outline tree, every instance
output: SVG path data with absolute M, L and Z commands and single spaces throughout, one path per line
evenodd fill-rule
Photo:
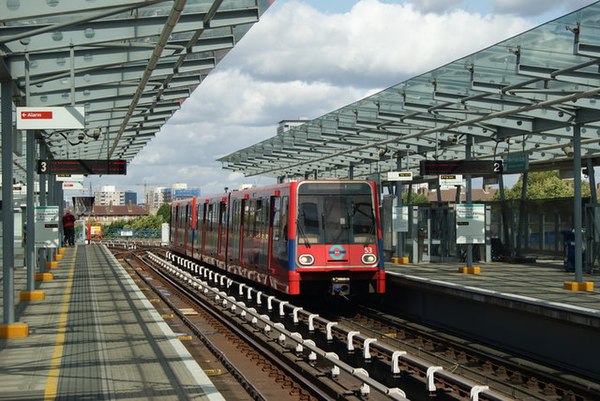
M 574 197 L 574 188 L 559 177 L 558 171 L 544 171 L 542 172 L 531 172 L 528 174 L 527 193 L 527 199 L 546 199 Z M 510 189 L 505 190 L 505 199 L 520 199 L 523 186 L 523 173 L 514 186 Z M 590 187 L 588 182 L 582 182 L 582 197 L 590 196 Z M 498 190 L 494 196 L 495 201 L 499 199 L 500 195 Z
M 135 219 L 129 222 L 128 228 L 137 229 L 141 229 L 160 230 L 163 222 L 161 217 L 157 215 L 150 215 L 148 216 L 143 216 Z
M 166 203 L 163 203 L 158 210 L 156 214 L 158 216 L 162 218 L 162 222 L 165 223 L 170 223 L 171 218 L 171 214 L 170 205 Z
M 429 202 L 427 196 L 427 195 L 422 194 L 413 192 L 411 195 L 411 204 L 425 204 Z M 402 196 L 403 204 L 405 204 L 406 205 L 408 197 L 408 193 L 407 192 L 403 192 Z

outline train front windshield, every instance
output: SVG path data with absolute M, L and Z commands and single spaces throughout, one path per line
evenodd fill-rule
M 367 182 L 306 182 L 298 185 L 298 205 L 297 238 L 299 243 L 310 244 L 372 244 L 377 242 L 372 189 Z

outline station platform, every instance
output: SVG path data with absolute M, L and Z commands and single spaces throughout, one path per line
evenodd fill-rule
M 513 351 L 544 363 L 600 381 L 600 365 L 598 359 L 600 352 L 600 275 L 583 273 L 583 281 L 593 284 L 593 291 L 573 291 L 565 288 L 563 283 L 575 281 L 575 272 L 565 272 L 562 261 L 527 264 L 489 263 L 478 262 L 473 265 L 481 268 L 478 275 L 459 272 L 464 265 L 459 262 L 448 263 L 386 264 L 387 293 L 385 303 L 396 312 L 410 316 L 421 322 L 456 333 L 479 342 Z
M 540 313 L 545 309 L 562 310 L 587 317 L 579 323 L 593 325 L 600 328 L 600 274 L 583 274 L 583 281 L 593 283 L 593 291 L 572 291 L 564 288 L 564 283 L 575 281 L 575 272 L 565 272 L 562 262 L 549 262 L 526 264 L 512 264 L 496 262 L 486 263 L 478 262 L 474 264 L 481 269 L 479 274 L 470 274 L 460 273 L 458 269 L 465 265 L 458 262 L 447 263 L 392 264 L 386 262 L 386 272 L 392 280 L 396 277 L 423 283 L 427 283 L 456 291 L 461 290 L 466 294 L 493 297 L 506 301 L 507 306 L 515 307 L 515 303 L 524 303 L 539 307 Z
M 110 252 L 103 245 L 80 245 L 67 249 L 57 269 L 52 269 L 53 279 L 41 282 L 39 289 L 45 293 L 44 301 L 20 301 L 17 306 L 16 321 L 29 324 L 29 337 L 18 339 L 0 340 L 0 400 L 112 400 L 116 399 L 139 400 L 225 400 L 208 377 Z M 25 269 L 15 269 L 15 287 L 18 293 L 25 276 Z

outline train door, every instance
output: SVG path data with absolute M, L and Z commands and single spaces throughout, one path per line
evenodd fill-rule
M 204 255 L 206 252 L 206 245 L 207 225 L 208 204 L 206 201 L 203 205 L 202 210 L 202 224 L 201 247 L 201 251 Z
M 255 264 L 253 260 L 253 241 L 254 231 L 255 209 L 256 200 L 252 199 L 253 200 L 248 199 L 245 203 L 246 204 L 244 214 L 244 230 L 242 236 L 243 237 L 242 244 L 242 257 L 241 259 L 243 264 L 251 266 Z
M 183 224 L 184 230 L 184 239 L 183 237 L 184 245 L 184 249 L 187 251 L 184 253 L 188 254 L 188 251 L 191 246 L 190 240 L 191 240 L 190 234 L 191 226 L 191 206 L 190 202 L 187 202 L 185 209 L 184 226 Z
M 241 200 L 240 213 L 239 243 L 238 250 L 239 248 L 238 259 L 242 265 L 244 263 L 244 242 L 246 226 L 248 202 L 247 198 Z
M 178 245 L 182 247 L 186 246 L 185 245 L 184 239 L 185 233 L 185 206 L 178 204 L 178 224 L 177 222 L 178 227 L 178 231 L 177 235 L 178 239 Z
M 229 226 L 228 231 L 226 248 L 227 246 L 227 259 L 235 261 L 239 261 L 240 243 L 241 207 L 240 209 L 241 201 L 238 199 L 232 199 L 230 203 L 229 212 L 230 214 L 228 218 L 229 222 Z
M 268 253 L 267 270 L 272 274 L 274 273 L 273 260 L 273 246 L 275 230 L 274 229 L 275 224 L 278 224 L 280 217 L 280 198 L 275 196 L 271 196 L 270 199 L 269 215 L 268 238 L 268 243 L 267 245 Z
M 170 242 L 174 245 L 178 245 L 178 240 L 177 236 L 178 232 L 178 215 L 179 209 L 177 205 L 173 205 L 171 215 L 171 229 Z
M 205 238 L 205 249 L 207 254 L 212 256 L 216 256 L 217 251 L 218 239 L 218 212 L 216 203 L 207 203 L 207 208 Z
M 195 233 L 193 249 L 197 253 L 202 253 L 203 224 L 203 211 L 204 207 L 196 201 L 195 214 L 195 229 L 196 227 Z
M 257 200 L 255 217 L 254 240 L 254 244 L 256 255 L 255 254 L 256 265 L 260 268 L 266 269 L 268 264 L 268 245 L 269 241 L 268 238 L 270 218 L 270 198 L 261 198 Z
M 218 226 L 217 252 L 217 256 L 224 258 L 225 252 L 227 229 L 226 219 L 227 203 L 225 199 L 219 203 Z
M 272 233 L 269 248 L 270 259 L 269 260 L 269 271 L 273 274 L 279 273 L 284 274 L 288 266 L 288 238 L 287 234 L 288 224 L 288 212 L 289 196 L 271 197 L 272 207 L 271 206 L 272 225 Z

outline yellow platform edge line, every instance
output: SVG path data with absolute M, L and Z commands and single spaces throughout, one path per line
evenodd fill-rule
M 69 267 L 69 274 L 61 307 L 55 344 L 52 358 L 50 362 L 50 368 L 48 374 L 48 380 L 45 387 L 44 394 L 44 401 L 51 401 L 55 399 L 57 395 L 59 375 L 65 339 L 66 327 L 68 318 L 69 306 L 76 262 L 76 258 L 73 258 Z M 75 247 L 75 251 L 77 251 L 77 244 Z

